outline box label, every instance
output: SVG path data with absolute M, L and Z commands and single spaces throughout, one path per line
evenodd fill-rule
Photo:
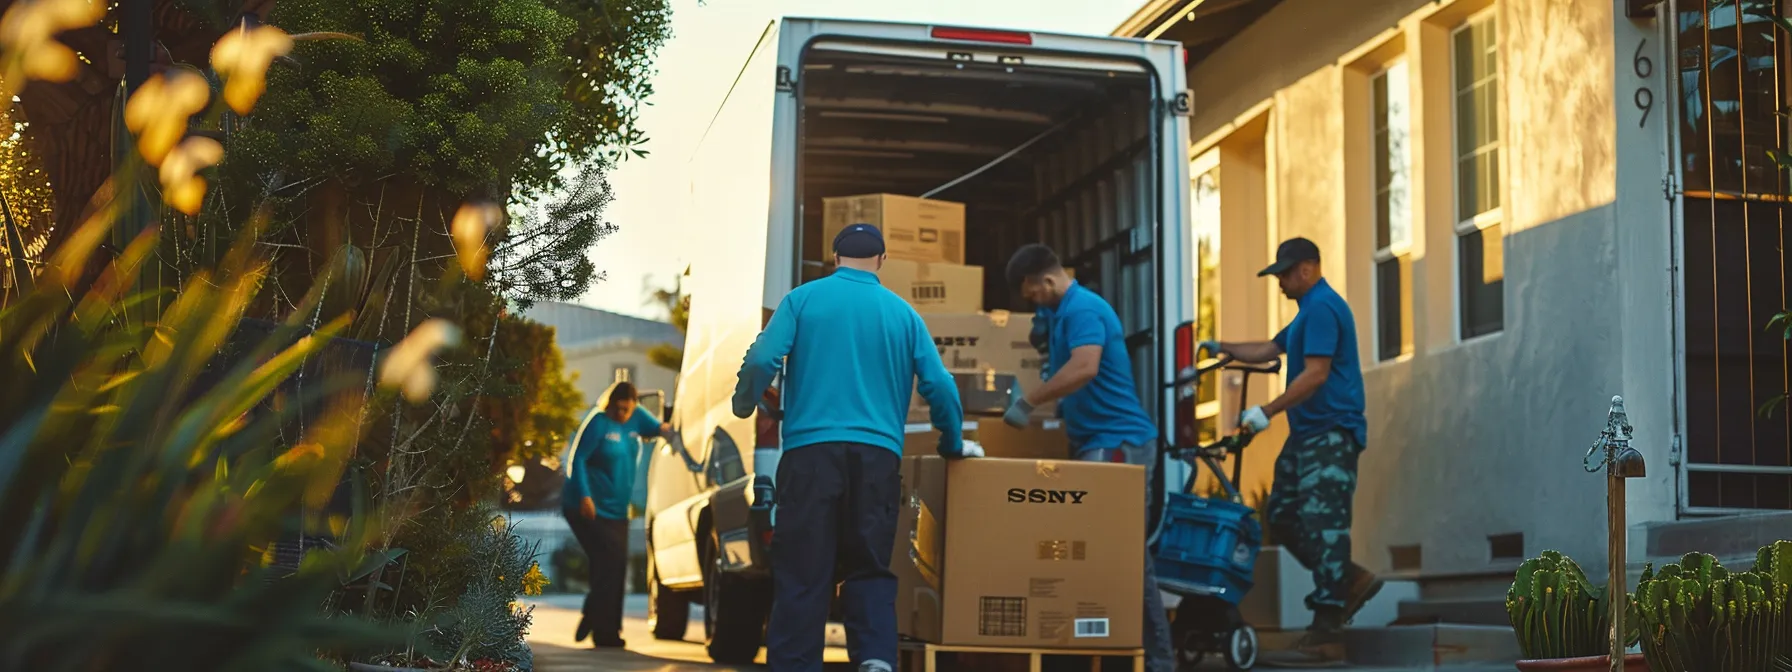
M 1109 636 L 1109 619 L 1105 618 L 1080 618 L 1074 620 L 1074 638 L 1105 638 Z

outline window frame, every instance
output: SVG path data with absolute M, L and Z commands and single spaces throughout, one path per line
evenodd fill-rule
M 1367 76 L 1369 157 L 1371 173 L 1370 196 L 1374 217 L 1371 223 L 1371 276 L 1372 280 L 1371 305 L 1371 338 L 1373 361 L 1379 364 L 1399 361 L 1414 354 L 1415 334 L 1403 333 L 1409 322 L 1405 303 L 1391 307 L 1398 315 L 1402 324 L 1399 352 L 1389 355 L 1383 349 L 1383 310 L 1388 308 L 1383 300 L 1382 267 L 1390 262 L 1398 267 L 1408 262 L 1415 247 L 1421 220 L 1412 201 L 1414 193 L 1409 177 L 1417 172 L 1417 164 L 1412 147 L 1412 122 L 1417 110 L 1407 99 L 1407 142 L 1404 149 L 1406 166 L 1409 176 L 1407 188 L 1407 228 L 1405 240 L 1394 240 L 1391 215 L 1388 234 L 1389 245 L 1381 246 L 1381 210 L 1385 204 L 1379 181 L 1381 163 L 1385 157 L 1391 162 L 1394 153 L 1388 152 L 1384 158 L 1384 144 L 1378 141 L 1377 131 L 1384 120 L 1376 111 L 1376 87 L 1379 81 L 1388 81 L 1388 74 L 1397 67 L 1405 68 L 1408 88 L 1414 75 L 1412 62 L 1402 53 L 1383 61 Z M 1396 92 L 1390 88 L 1387 92 L 1389 111 Z M 1401 287 L 1401 295 L 1411 292 L 1413 287 Z M 1391 113 L 1385 120 L 1391 130 L 1393 122 Z
M 1196 208 L 1195 193 L 1200 180 L 1209 174 L 1220 170 L 1220 150 L 1216 145 L 1190 160 L 1188 192 L 1190 196 L 1189 241 L 1190 257 L 1194 264 L 1194 288 L 1193 297 L 1196 303 L 1195 309 L 1198 318 L 1201 294 L 1200 279 L 1199 233 L 1196 219 L 1200 214 Z M 1195 417 L 1197 427 L 1212 419 L 1216 437 L 1226 429 L 1221 417 L 1223 395 L 1216 388 L 1216 398 L 1212 401 L 1202 402 L 1197 398 Z M 1215 237 L 1218 238 L 1223 227 L 1223 175 L 1216 179 L 1215 198 L 1222 204 L 1219 217 L 1221 221 L 1215 222 Z M 1216 294 L 1214 298 L 1216 324 L 1213 331 L 1213 337 L 1218 338 L 1217 322 L 1219 313 L 1223 306 L 1220 302 L 1220 297 Z M 1217 386 L 1222 376 L 1211 377 L 1212 384 Z
M 1490 24 L 1495 32 L 1493 51 L 1496 59 L 1503 53 L 1498 5 L 1494 4 L 1469 14 L 1449 30 L 1446 45 L 1450 84 L 1449 132 L 1451 139 L 1451 254 L 1454 261 L 1452 277 L 1455 337 L 1458 342 L 1467 342 L 1499 335 L 1507 329 L 1503 280 L 1501 286 L 1502 297 L 1499 324 L 1492 330 L 1471 336 L 1467 335 L 1469 314 L 1463 277 L 1464 258 L 1462 251 L 1464 236 L 1501 225 L 1500 233 L 1502 276 L 1504 272 L 1504 246 L 1506 235 L 1504 209 L 1508 194 L 1506 179 L 1507 162 L 1504 127 L 1508 116 L 1502 106 L 1506 98 L 1506 69 L 1500 63 L 1494 81 L 1499 88 L 1494 101 L 1499 110 L 1498 121 L 1492 127 L 1497 139 L 1492 144 L 1493 150 L 1500 153 L 1499 165 L 1493 177 L 1500 194 L 1500 205 L 1466 219 L 1461 218 L 1462 203 L 1461 174 L 1463 158 L 1462 139 L 1459 132 L 1461 87 L 1458 78 L 1458 58 L 1456 40 L 1460 34 L 1482 24 Z

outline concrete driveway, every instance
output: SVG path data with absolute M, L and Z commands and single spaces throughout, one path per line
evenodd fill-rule
M 595 672 L 599 671 L 636 672 L 763 672 L 763 650 L 758 661 L 761 665 L 742 667 L 711 664 L 703 646 L 702 610 L 694 606 L 685 642 L 655 641 L 646 625 L 647 603 L 645 595 L 630 595 L 625 604 L 624 638 L 628 643 L 627 651 L 595 650 L 587 643 L 574 643 L 573 634 L 578 622 L 582 596 L 555 595 L 532 599 L 529 603 L 534 606 L 534 622 L 528 641 L 534 653 L 534 669 L 538 672 Z M 829 672 L 849 670 L 843 632 L 836 626 L 830 626 L 828 637 L 829 647 L 825 655 Z

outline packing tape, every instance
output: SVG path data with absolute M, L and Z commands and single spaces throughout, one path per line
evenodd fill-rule
M 1035 466 L 1036 475 L 1043 478 L 1057 478 L 1061 476 L 1061 469 L 1057 461 L 1053 460 L 1037 460 Z

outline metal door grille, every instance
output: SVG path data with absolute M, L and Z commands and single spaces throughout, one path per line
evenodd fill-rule
M 1773 315 L 1786 307 L 1789 290 L 1785 251 L 1789 186 L 1772 155 L 1787 146 L 1786 105 L 1788 50 L 1770 15 L 1782 9 L 1771 0 L 1681 0 L 1670 4 L 1677 93 L 1674 115 L 1677 128 L 1683 310 L 1680 325 L 1684 342 L 1684 430 L 1682 510 L 1689 515 L 1792 508 L 1792 422 L 1785 407 L 1768 416 L 1759 410 L 1788 388 L 1787 341 L 1765 327 Z

